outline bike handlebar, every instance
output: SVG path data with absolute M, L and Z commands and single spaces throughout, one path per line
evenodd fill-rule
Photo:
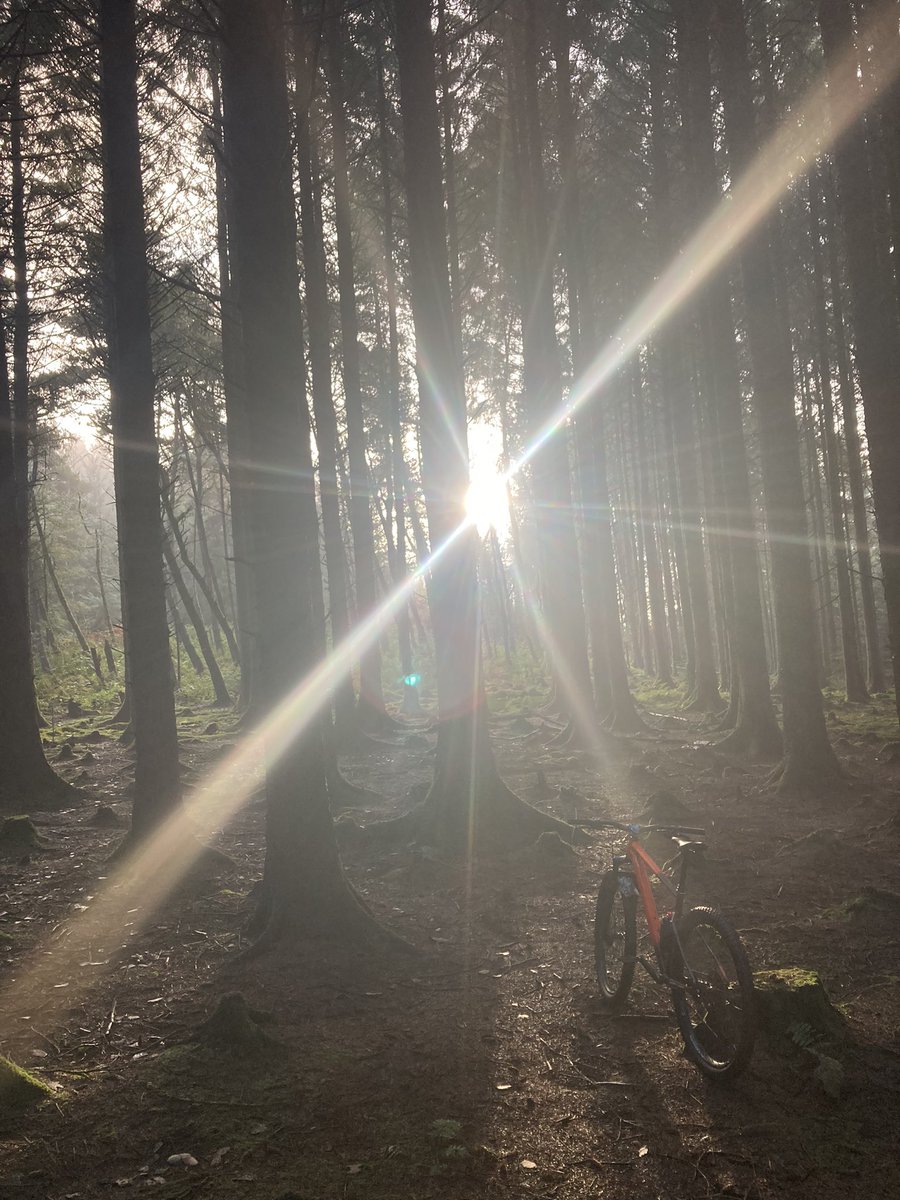
M 626 822 L 604 819 L 585 819 L 574 819 L 568 823 L 575 827 L 598 829 L 614 829 L 629 833 L 633 836 L 654 832 L 673 835 L 687 835 L 692 836 L 705 835 L 706 831 L 703 827 L 691 827 L 676 825 L 642 825 L 631 822 Z

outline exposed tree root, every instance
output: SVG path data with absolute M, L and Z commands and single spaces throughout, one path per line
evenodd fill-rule
M 351 808 L 368 807 L 379 804 L 384 798 L 378 793 L 366 788 L 353 784 L 338 770 L 333 770 L 328 773 L 327 782 L 330 808 L 333 813 L 338 812 Z
M 44 764 L 46 769 L 39 772 L 39 778 L 26 781 L 17 786 L 10 782 L 4 788 L 0 788 L 0 813 L 26 813 L 42 811 L 56 811 L 77 805 L 85 800 L 85 793 L 54 773 L 48 764 Z
M 715 684 L 711 684 L 703 688 L 696 685 L 690 691 L 682 707 L 684 711 L 705 713 L 716 715 L 724 713 L 728 707 L 719 692 L 718 688 Z
M 249 926 L 251 933 L 259 933 L 255 940 L 240 956 L 240 961 L 251 961 L 273 949 L 293 945 L 302 949 L 314 941 L 327 940 L 333 944 L 407 955 L 420 955 L 420 951 L 405 939 L 381 924 L 353 887 L 341 876 L 328 897 L 296 895 L 291 901 L 274 902 L 270 891 L 264 888 L 259 907 Z
M 629 735 L 652 731 L 650 727 L 632 703 L 630 706 L 618 707 L 604 722 L 604 728 L 611 733 Z
M 814 762 L 808 760 L 807 756 L 788 753 L 767 778 L 764 784 L 768 787 L 774 787 L 779 795 L 810 796 L 821 796 L 822 792 L 846 788 L 849 782 L 848 778 L 835 757 Z
M 381 842 L 396 844 L 416 842 L 438 847 L 451 858 L 467 856 L 473 853 L 506 853 L 518 851 L 531 844 L 543 833 L 554 833 L 567 842 L 586 840 L 580 832 L 559 819 L 538 809 L 515 793 L 496 775 L 480 786 L 475 799 L 470 805 L 461 805 L 458 797 L 443 795 L 434 787 L 420 804 L 398 817 L 372 823 L 365 828 L 367 835 Z
M 764 762 L 776 760 L 783 753 L 783 744 L 781 734 L 774 719 L 770 722 L 751 721 L 739 718 L 737 724 L 722 738 L 715 745 L 716 750 L 726 753 L 741 755 L 756 761 Z

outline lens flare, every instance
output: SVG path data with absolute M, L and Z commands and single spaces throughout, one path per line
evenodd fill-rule
M 861 44 L 883 43 L 889 47 L 873 87 L 830 96 L 828 79 L 821 80 L 785 121 L 742 178 L 661 275 L 576 382 L 567 399 L 509 470 L 487 489 L 492 499 L 468 504 L 466 520 L 368 618 L 355 627 L 320 665 L 298 684 L 292 693 L 207 776 L 186 803 L 104 881 L 94 900 L 20 962 L 4 993 L 2 1032 L 6 1032 L 40 1000 L 42 1021 L 47 1029 L 83 998 L 99 977 L 86 971 L 85 955 L 104 940 L 120 945 L 132 914 L 147 919 L 203 855 L 203 842 L 238 812 L 256 786 L 249 769 L 264 757 L 273 763 L 330 702 L 331 689 L 390 622 L 413 591 L 463 533 L 481 521 L 500 519 L 500 492 L 506 506 L 506 486 L 579 407 L 595 398 L 608 380 L 665 320 L 702 285 L 793 183 L 805 175 L 814 160 L 860 116 L 874 93 L 883 92 L 900 69 L 895 37 L 887 38 L 878 28 L 891 14 L 883 13 L 863 34 Z M 596 737 L 592 716 L 576 709 L 572 715 L 586 734 Z M 852 63 L 848 77 L 856 80 L 855 51 L 851 46 L 836 78 Z M 552 631 L 538 623 L 549 654 L 554 657 Z M 557 673 L 560 686 L 568 690 L 572 683 Z M 453 451 L 465 456 L 465 447 L 456 440 Z M 419 369 L 428 374 L 429 364 L 420 362 Z

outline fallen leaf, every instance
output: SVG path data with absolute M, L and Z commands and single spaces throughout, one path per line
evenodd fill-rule
M 536 1169 L 537 1165 L 534 1161 L 528 1159 L 524 1159 L 520 1164 L 523 1169 L 530 1170 Z
M 362 1164 L 358 1163 L 348 1165 L 348 1174 L 355 1175 L 361 1173 L 362 1168 Z
M 649 1154 L 649 1147 L 643 1146 L 638 1150 L 639 1157 L 643 1157 Z
M 512 1087 L 512 1085 L 508 1083 L 501 1083 L 496 1085 L 496 1090 L 501 1091 L 510 1090 Z
M 211 1157 L 210 1162 L 211 1166 L 219 1166 L 225 1157 L 230 1152 L 230 1147 L 226 1146 L 216 1150 Z

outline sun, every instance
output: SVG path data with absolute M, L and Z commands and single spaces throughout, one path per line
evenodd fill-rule
M 480 536 L 484 537 L 492 528 L 502 540 L 508 536 L 510 529 L 509 499 L 506 478 L 494 469 L 477 469 L 473 467 L 470 479 L 470 485 L 466 498 L 466 512 L 468 517 L 475 525 Z

